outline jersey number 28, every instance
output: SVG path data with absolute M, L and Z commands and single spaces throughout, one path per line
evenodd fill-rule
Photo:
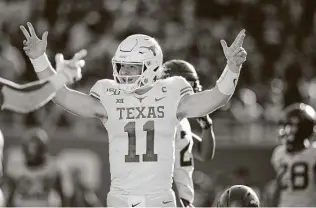
M 145 162 L 153 162 L 158 160 L 158 156 L 154 152 L 154 137 L 155 133 L 154 126 L 154 121 L 150 120 L 143 125 L 143 131 L 147 131 L 146 140 L 146 154 L 142 154 L 142 160 Z M 125 162 L 138 162 L 140 161 L 139 157 L 141 156 L 136 154 L 136 138 L 135 121 L 130 121 L 132 122 L 127 123 L 124 128 L 124 132 L 127 132 L 128 136 L 128 155 L 125 155 Z
M 308 163 L 304 162 L 294 162 L 291 167 L 287 164 L 281 164 L 281 171 L 279 177 L 280 182 L 281 180 L 281 189 L 285 189 L 292 188 L 293 191 L 299 190 L 303 190 L 307 188 L 310 182 L 309 173 L 310 172 L 312 171 L 315 176 L 316 176 L 316 163 L 312 168 L 312 170 L 310 170 Z M 290 184 L 288 183 L 284 183 L 283 180 L 285 179 L 282 179 L 287 171 L 289 171 L 290 176 L 289 180 Z

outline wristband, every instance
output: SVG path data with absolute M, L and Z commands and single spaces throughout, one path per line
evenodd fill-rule
M 231 95 L 233 94 L 238 81 L 239 73 L 235 73 L 230 70 L 229 69 L 228 65 L 227 64 L 222 74 L 218 80 L 217 81 L 217 86 L 220 92 L 226 95 Z
M 45 52 L 44 54 L 35 59 L 31 59 L 30 57 L 30 60 L 34 68 L 34 71 L 37 73 L 44 71 L 45 69 L 51 66 L 51 64 Z

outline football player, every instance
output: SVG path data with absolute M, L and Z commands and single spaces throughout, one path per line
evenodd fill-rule
M 291 105 L 284 109 L 284 114 L 280 122 L 280 127 L 278 131 L 282 143 L 280 146 L 276 147 L 272 155 L 271 162 L 277 174 L 276 181 L 277 179 L 277 188 L 274 195 L 279 206 L 284 207 L 289 207 L 296 206 L 307 207 L 316 205 L 316 159 L 316 148 L 311 145 L 310 140 L 315 131 L 316 113 L 312 107 L 303 103 L 297 103 Z
M 45 131 L 41 129 L 35 128 L 27 132 L 24 140 L 21 146 L 23 155 L 22 162 L 11 166 L 9 164 L 5 173 L 4 188 L 6 195 L 6 206 L 23 207 L 27 206 L 46 207 L 52 206 L 55 204 L 51 204 L 51 194 L 54 192 L 58 194 L 60 198 L 62 206 L 67 206 L 67 197 L 65 197 L 62 186 L 62 177 L 63 175 L 57 165 L 57 163 L 54 158 L 50 157 L 48 151 L 48 137 Z
M 188 119 L 183 119 L 178 126 L 175 140 L 176 154 L 174 176 L 174 180 L 180 202 L 183 207 L 193 207 L 194 193 L 192 174 L 194 169 L 193 156 L 197 159 L 203 161 L 211 159 L 214 157 L 215 149 L 215 138 L 213 130 L 212 121 L 210 117 L 207 115 L 197 119 L 202 129 L 202 139 L 191 132 L 191 127 Z M 163 64 L 163 69 L 160 76 L 157 78 L 163 79 L 175 76 L 182 76 L 192 87 L 194 92 L 202 92 L 202 86 L 200 85 L 199 78 L 193 65 L 183 60 L 170 60 Z M 199 142 L 194 142 L 193 138 L 194 138 Z
M 46 80 L 42 80 L 20 85 L 13 82 L 0 77 L 0 101 L 1 109 L 4 110 L 5 109 L 20 113 L 28 113 L 36 110 L 44 105 L 48 102 L 55 96 L 56 92 L 60 89 L 66 84 L 71 84 L 81 79 L 81 73 L 80 69 L 84 64 L 83 60 L 80 60 L 80 67 L 77 68 L 69 68 L 60 71 L 55 75 Z
M 224 191 L 219 200 L 217 203 L 217 207 L 259 207 L 260 205 L 259 199 L 255 192 L 249 187 L 244 185 L 235 185 L 231 187 Z
M 157 81 L 157 76 L 161 70 L 163 58 L 162 51 L 157 41 L 153 38 L 146 35 L 138 34 L 129 36 L 120 43 L 112 60 L 114 80 L 105 79 L 97 81 L 90 91 L 90 95 L 65 88 L 59 91 L 53 101 L 74 114 L 88 118 L 95 117 L 100 119 L 108 131 L 109 143 L 109 154 L 111 178 L 111 185 L 107 200 L 107 205 L 115 207 L 128 206 L 134 207 L 138 206 L 147 207 L 176 207 L 174 193 L 172 189 L 172 182 L 174 166 L 175 140 L 176 127 L 183 118 L 198 117 L 207 115 L 227 103 L 234 91 L 242 64 L 246 59 L 246 51 L 241 47 L 245 36 L 245 30 L 242 30 L 229 48 L 225 41 L 221 41 L 224 52 L 227 59 L 227 65 L 215 88 L 194 94 L 190 84 L 183 77 L 172 77 Z M 32 60 L 35 69 L 39 60 L 44 60 L 40 66 L 46 70 L 37 73 L 40 80 L 56 74 L 45 54 L 46 45 L 39 41 L 31 24 L 28 23 L 29 33 L 26 37 L 26 53 Z M 63 60 L 62 54 L 57 57 L 65 67 L 77 67 L 75 63 L 84 53 L 76 53 L 72 60 Z

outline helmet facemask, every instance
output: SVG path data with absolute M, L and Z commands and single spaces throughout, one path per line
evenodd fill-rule
M 129 62 L 115 61 L 113 58 L 112 62 L 113 70 L 113 77 L 117 84 L 119 84 L 119 88 L 126 92 L 131 93 L 139 89 L 145 88 L 150 86 L 156 81 L 156 77 L 160 67 L 155 67 L 155 69 L 152 65 L 151 67 L 150 60 L 141 62 Z M 137 66 L 141 67 L 140 74 L 132 75 L 121 75 L 120 72 L 122 65 L 130 65 Z

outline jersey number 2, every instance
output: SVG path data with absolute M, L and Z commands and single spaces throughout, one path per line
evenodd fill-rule
M 158 160 L 157 154 L 154 154 L 154 136 L 155 132 L 154 127 L 154 121 L 151 120 L 146 122 L 143 126 L 143 131 L 147 131 L 146 140 L 147 140 L 146 145 L 146 154 L 142 155 L 144 163 L 145 162 L 153 162 Z M 128 135 L 128 155 L 125 155 L 125 162 L 140 162 L 139 158 L 140 156 L 136 154 L 136 138 L 135 121 L 131 121 L 125 125 L 124 130 Z
M 185 159 L 185 155 L 188 151 L 190 146 L 190 141 L 180 152 L 180 163 L 181 167 L 190 166 L 194 165 L 193 164 L 192 158 L 191 158 L 186 161 Z M 181 131 L 180 133 L 181 135 L 181 139 L 184 139 L 187 134 L 185 131 Z

